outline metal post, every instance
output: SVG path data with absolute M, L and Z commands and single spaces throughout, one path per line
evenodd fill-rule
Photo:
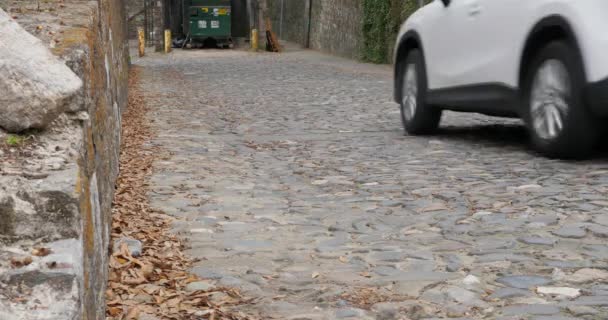
M 313 2 L 312 0 L 308 0 L 307 3 L 308 4 L 307 11 L 307 16 L 306 33 L 305 44 L 305 48 L 310 48 L 310 37 L 311 33 L 312 15 L 312 8 Z
M 258 42 L 259 38 L 258 31 L 257 29 L 252 29 L 251 32 L 251 47 L 252 51 L 257 51 L 259 46 Z
M 164 52 L 166 53 L 170 53 L 172 48 L 172 40 L 171 31 L 170 29 L 166 29 L 164 33 Z
M 283 33 L 282 35 L 283 30 L 283 26 L 284 10 L 284 0 L 281 0 L 281 6 L 280 21 L 279 32 L 279 36 L 282 40 L 283 37 Z
M 138 28 L 138 35 L 139 53 L 139 57 L 144 57 L 145 53 L 145 35 L 144 28 L 140 28 L 142 27 Z
M 149 31 L 148 27 L 149 21 L 148 2 L 147 0 L 144 0 L 144 23 L 143 27 L 144 37 L 144 48 L 145 46 L 146 37 L 148 37 Z

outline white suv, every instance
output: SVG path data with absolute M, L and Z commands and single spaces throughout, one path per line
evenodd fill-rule
M 604 119 L 608 114 L 608 0 L 435 0 L 412 15 L 401 28 L 395 51 L 395 99 L 401 106 L 403 124 L 409 134 L 421 134 L 430 132 L 437 128 L 440 121 L 442 110 L 476 112 L 490 115 L 522 118 L 528 126 L 535 148 L 551 157 L 577 158 L 589 155 L 598 142 Z

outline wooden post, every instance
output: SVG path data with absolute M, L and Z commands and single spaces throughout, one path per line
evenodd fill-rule
M 166 29 L 164 33 L 164 49 L 165 53 L 170 53 L 172 48 L 172 40 L 171 31 L 170 29 Z
M 139 57 L 143 57 L 145 54 L 145 34 L 144 29 L 140 27 L 139 29 L 138 27 L 138 33 L 139 51 Z
M 252 51 L 257 51 L 258 49 L 259 43 L 258 45 L 259 39 L 258 30 L 256 29 L 252 29 L 251 32 L 251 47 Z

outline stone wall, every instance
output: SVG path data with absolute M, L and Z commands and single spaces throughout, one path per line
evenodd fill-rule
M 362 0 L 313 0 L 312 5 L 310 44 L 311 48 L 351 58 L 359 58 L 362 45 L 362 33 L 361 22 L 363 18 L 362 5 Z
M 262 0 L 263 15 L 270 18 L 275 33 L 282 39 L 318 50 L 350 58 L 360 59 L 371 62 L 384 63 L 391 61 L 395 40 L 401 24 L 419 7 L 419 0 Z M 310 21 L 310 30 L 307 29 Z M 431 1 L 425 0 L 426 4 Z
M 59 115 L 46 129 L 10 134 L 0 129 L 0 320 L 105 319 L 104 293 L 107 280 L 107 263 L 112 202 L 118 167 L 121 113 L 127 100 L 128 50 L 126 42 L 127 31 L 124 4 L 121 0 L 49 0 L 37 2 L 26 0 L 0 0 L 0 7 L 4 9 L 24 28 L 39 39 L 83 80 L 83 87 L 66 112 Z M 46 256 L 44 250 L 32 251 L 36 248 L 49 248 L 51 253 Z
M 282 39 L 306 46 L 308 41 L 310 48 L 351 58 L 359 58 L 362 45 L 362 0 L 266 0 L 266 14 L 271 20 L 274 32 Z M 309 17 L 310 15 L 310 39 L 307 40 Z M 310 4 L 312 8 L 308 9 Z

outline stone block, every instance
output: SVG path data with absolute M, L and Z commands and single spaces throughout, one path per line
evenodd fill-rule
M 117 0 L 79 1 L 48 0 L 37 2 L 32 1 L 5 1 L 0 19 L 0 93 L 0 113 L 14 115 L 13 110 L 32 112 L 32 119 L 12 119 L 19 125 L 7 124 L 4 115 L 0 121 L 0 128 L 18 131 L 32 127 L 46 127 L 46 130 L 27 132 L 34 137 L 26 144 L 17 148 L 0 162 L 0 291 L 24 289 L 13 285 L 18 282 L 27 286 L 28 292 L 23 303 L 0 294 L 0 319 L 54 320 L 59 319 L 104 319 L 108 250 L 110 243 L 111 208 L 117 175 L 120 140 L 121 114 L 127 103 L 128 57 L 125 21 L 124 2 Z M 12 89 L 30 76 L 35 79 L 20 87 L 19 97 L 9 101 L 11 110 L 6 111 L 8 95 L 3 95 L 8 82 Z M 10 264 L 11 257 L 31 257 L 31 264 L 14 269 Z M 21 65 L 19 73 L 4 75 L 10 58 L 10 67 L 14 67 L 15 59 L 34 66 Z M 39 246 L 50 248 L 50 254 L 43 257 L 33 256 L 31 249 Z M 27 45 L 18 48 L 15 34 L 21 34 Z M 2 33 L 7 27 L 20 32 L 8 35 Z M 72 77 L 73 82 L 61 82 L 60 76 Z M 43 58 L 51 62 L 43 63 L 38 60 Z M 16 105 L 31 109 L 15 109 Z M 27 56 L 33 61 L 23 61 Z M 0 139 L 5 132 L 0 129 Z M 43 103 L 43 109 L 35 109 Z M 9 16 L 17 18 L 11 22 Z
M 10 132 L 18 132 L 32 128 L 45 128 L 60 114 L 66 110 L 68 105 L 82 87 L 82 80 L 57 57 L 37 38 L 26 31 L 14 21 L 7 13 L 0 9 L 0 64 L 0 113 L 4 116 L 0 117 L 0 127 Z

